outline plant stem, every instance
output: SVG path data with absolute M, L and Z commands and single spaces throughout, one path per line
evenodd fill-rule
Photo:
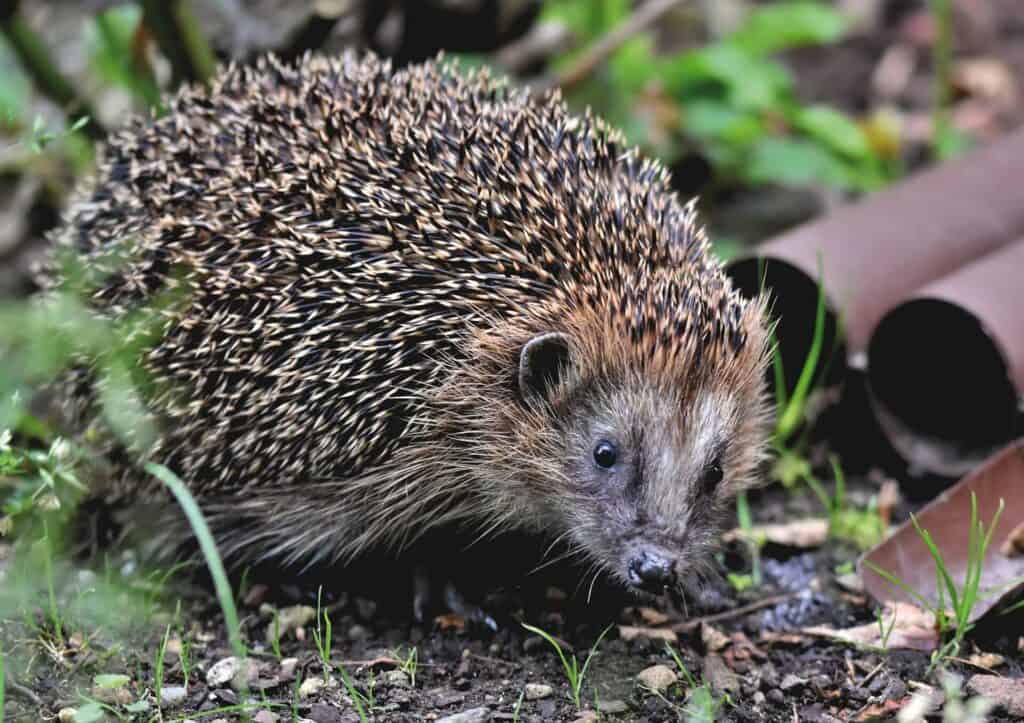
M 938 161 L 945 160 L 955 153 L 955 139 L 950 117 L 949 108 L 952 99 L 951 76 L 952 50 L 952 0 L 930 0 L 935 32 L 933 51 L 934 77 L 932 120 L 933 125 L 932 150 L 934 159 Z
M 88 102 L 78 96 L 73 87 L 52 61 L 45 45 L 19 14 L 19 0 L 0 0 L 0 31 L 39 91 L 61 108 L 71 123 L 83 116 L 89 118 L 82 129 L 94 140 L 101 140 L 105 134 Z
M 104 44 L 114 52 L 118 53 L 118 57 L 133 94 L 143 101 L 148 109 L 161 109 L 160 91 L 151 69 L 145 61 L 143 56 L 134 57 L 130 50 L 124 52 L 119 46 L 110 15 L 106 13 L 101 13 L 96 16 L 96 26 Z
M 193 82 L 206 83 L 214 73 L 216 66 L 216 57 L 201 30 L 186 0 L 142 0 L 144 24 L 153 34 L 158 46 L 171 63 L 174 83 Z
M 146 471 L 159 479 L 171 492 L 181 507 L 198 542 L 213 581 L 217 596 L 221 606 L 228 632 L 229 642 L 236 655 L 240 658 L 246 658 L 246 651 L 241 635 L 239 620 L 230 585 L 213 536 L 197 504 L 185 485 L 177 476 L 164 466 L 153 463 L 146 463 L 145 467 Z

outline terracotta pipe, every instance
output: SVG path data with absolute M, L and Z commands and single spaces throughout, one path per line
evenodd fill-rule
M 860 369 L 871 332 L 884 314 L 911 290 L 950 273 L 971 260 L 1002 247 L 1024 232 L 1024 127 L 957 160 L 920 173 L 899 184 L 783 234 L 758 247 L 755 255 L 732 262 L 727 269 L 742 290 L 754 294 L 760 286 L 760 266 L 765 265 L 766 285 L 774 290 L 776 314 L 781 318 L 778 334 L 787 376 L 795 374 L 810 345 L 819 260 L 832 310 L 841 310 L 845 340 L 852 364 Z
M 1024 236 L 1015 242 L 917 290 L 884 316 L 872 336 L 868 352 L 868 379 L 871 401 L 883 430 L 902 457 L 926 471 L 955 477 L 968 471 L 1024 429 Z

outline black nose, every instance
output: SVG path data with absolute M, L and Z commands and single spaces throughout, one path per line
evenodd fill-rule
M 672 562 L 655 552 L 648 550 L 642 550 L 638 555 L 630 560 L 628 564 L 628 577 L 631 584 L 636 587 L 651 593 L 661 593 L 665 588 L 674 585 L 676 578 Z

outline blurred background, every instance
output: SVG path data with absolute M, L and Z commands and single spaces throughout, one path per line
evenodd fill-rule
M 858 195 L 880 189 L 921 168 L 1003 134 L 1022 121 L 1021 84 L 1024 77 L 1024 8 L 1018 0 L 705 0 L 636 2 L 619 0 L 223 0 L 8 2 L 0 4 L 0 296 L 23 296 L 33 290 L 28 274 L 78 179 L 90 172 L 100 142 L 133 114 L 161 112 L 160 97 L 184 83 L 205 82 L 220 62 L 247 62 L 265 51 L 292 58 L 312 49 L 334 54 L 345 48 L 370 48 L 402 64 L 445 53 L 469 65 L 487 64 L 540 89 L 559 87 L 576 110 L 589 107 L 622 129 L 633 143 L 665 162 L 682 197 L 698 195 L 717 249 L 725 257 Z

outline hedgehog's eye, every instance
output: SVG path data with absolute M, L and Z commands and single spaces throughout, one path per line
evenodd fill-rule
M 598 466 L 607 469 L 612 467 L 617 460 L 618 453 L 614 444 L 606 440 L 601 440 L 595 447 L 593 453 L 594 460 Z
M 721 455 L 717 455 L 704 471 L 703 482 L 705 489 L 712 489 L 718 486 L 724 478 L 724 471 L 722 466 Z

